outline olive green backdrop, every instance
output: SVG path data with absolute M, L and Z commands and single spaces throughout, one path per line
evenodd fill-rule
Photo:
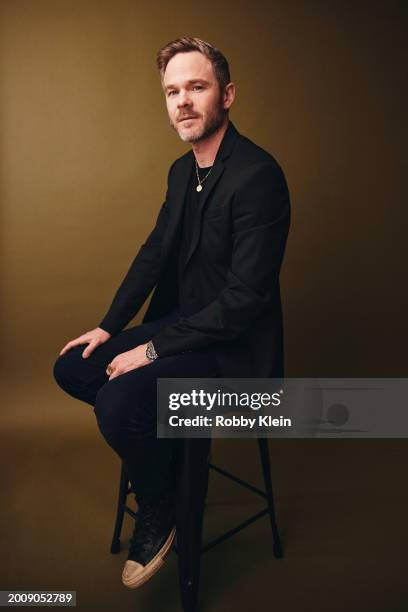
M 230 116 L 240 131 L 274 154 L 286 172 L 292 200 L 293 220 L 282 277 L 286 330 L 287 373 L 293 375 L 404 375 L 401 337 L 407 294 L 403 282 L 402 224 L 406 219 L 406 145 L 403 128 L 407 103 L 406 68 L 406 2 L 258 2 L 206 2 L 196 7 L 190 2 L 167 2 L 3 0 L 1 40 L 1 167 L 3 320 L 2 343 L 11 370 L 29 365 L 45 374 L 44 364 L 66 340 L 98 324 L 130 262 L 151 227 L 164 196 L 169 163 L 188 149 L 169 126 L 155 63 L 157 49 L 182 34 L 196 35 L 217 44 L 227 56 L 238 93 Z
M 130 263 L 151 228 L 164 197 L 168 166 L 188 148 L 170 128 L 154 60 L 159 47 L 182 34 L 202 37 L 219 47 L 227 56 L 238 94 L 230 115 L 238 130 L 272 153 L 284 168 L 290 190 L 293 218 L 282 275 L 285 328 L 286 370 L 287 376 L 406 376 L 406 289 L 407 165 L 405 120 L 407 105 L 407 2 L 388 1 L 242 0 L 196 3 L 181 1 L 2 0 L 0 40 L 0 163 L 2 322 L 1 339 L 4 379 L 2 398 L 3 462 L 11 467 L 3 477 L 10 505 L 2 508 L 8 546 L 6 585 L 24 588 L 59 584 L 65 588 L 78 584 L 77 558 L 82 539 L 73 540 L 79 515 L 94 539 L 84 544 L 83 571 L 97 591 L 102 568 L 93 561 L 94 550 L 104 561 L 113 515 L 118 463 L 98 435 L 91 411 L 60 392 L 52 379 L 52 365 L 61 347 L 70 339 L 98 324 Z M 337 584 L 322 574 L 330 564 L 323 556 L 345 542 L 346 534 L 331 546 L 328 533 L 313 532 L 319 526 L 309 523 L 302 538 L 295 526 L 322 506 L 316 492 L 331 494 L 323 474 L 307 483 L 313 469 L 337 464 L 339 483 L 331 485 L 332 502 L 342 515 L 332 520 L 338 526 L 349 508 L 339 492 L 351 485 L 354 509 L 372 494 L 370 507 L 382 512 L 397 507 L 398 472 L 407 460 L 404 441 L 276 441 L 271 449 L 278 474 L 278 503 L 284 522 L 289 508 L 305 507 L 284 524 L 293 541 L 310 550 L 309 537 L 326 544 L 316 565 L 311 565 L 308 551 L 299 561 L 299 572 L 309 565 L 324 585 Z M 358 482 L 341 481 L 342 475 L 358 474 L 358 457 L 364 456 L 367 470 L 382 469 L 383 485 L 392 473 L 396 484 L 380 497 L 377 481 L 362 485 L 367 472 L 362 467 Z M 120 564 L 110 559 L 105 578 L 119 584 Z M 344 551 L 343 563 L 366 567 L 367 559 Z M 45 501 L 50 494 L 63 514 L 65 528 Z M 285 590 L 277 595 L 285 602 L 293 575 L 278 577 Z M 294 609 L 300 610 L 307 577 L 295 602 L 295 590 L 291 594 Z M 376 595 L 369 610 L 392 610 Z M 395 611 L 402 600 L 394 582 L 399 571 L 392 570 Z M 64 547 L 70 560 L 70 567 L 61 566 Z M 356 534 L 357 541 L 364 516 L 372 516 L 365 507 Z M 240 456 L 229 444 L 225 457 Z M 231 577 L 231 593 L 236 595 L 237 582 Z M 42 571 L 45 555 L 52 570 Z M 206 600 L 220 602 L 220 591 Z M 353 455 L 357 463 L 342 470 Z M 47 538 L 39 529 L 47 522 Z M 135 594 L 125 593 L 129 605 Z M 260 477 L 257 464 L 252 476 Z

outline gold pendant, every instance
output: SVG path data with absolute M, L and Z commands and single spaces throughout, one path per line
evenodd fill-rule
M 199 192 L 202 190 L 202 186 L 200 183 L 198 186 L 197 184 L 196 191 Z

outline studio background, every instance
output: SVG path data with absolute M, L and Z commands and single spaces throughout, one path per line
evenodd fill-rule
M 91 408 L 64 395 L 52 380 L 52 364 L 65 342 L 98 325 L 136 252 L 153 225 L 165 193 L 168 167 L 189 148 L 170 127 L 155 62 L 157 49 L 181 35 L 198 36 L 221 48 L 229 61 L 238 96 L 229 115 L 239 131 L 273 154 L 283 167 L 291 194 L 292 222 L 281 276 L 287 376 L 348 377 L 406 377 L 406 285 L 407 167 L 405 116 L 407 105 L 407 2 L 283 1 L 174 2 L 3 0 L 0 6 L 0 184 L 2 252 L 2 353 L 3 377 L 1 424 L 2 487 L 0 589 L 77 588 L 80 609 L 177 609 L 177 577 L 175 559 L 139 592 L 127 592 L 119 582 L 124 551 L 119 558 L 109 554 L 120 462 L 100 437 Z M 281 562 L 271 559 L 267 519 L 219 548 L 203 560 L 202 610 L 244 610 L 271 597 L 279 610 L 348 609 L 402 612 L 408 606 L 402 566 L 404 559 L 395 542 L 401 538 L 407 497 L 403 484 L 407 453 L 405 440 L 283 440 L 270 442 L 277 508 L 287 555 Z M 237 522 L 257 504 L 250 495 L 215 479 L 211 484 L 205 530 L 212 534 Z M 222 441 L 215 444 L 217 462 L 256 482 L 261 478 L 255 450 L 249 441 Z M 248 553 L 254 568 L 248 572 Z

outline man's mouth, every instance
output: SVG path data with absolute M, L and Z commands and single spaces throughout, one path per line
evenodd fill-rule
M 197 118 L 197 116 L 187 116 L 189 117 L 184 117 L 179 120 L 179 122 L 186 121 L 184 120 L 189 120 Z

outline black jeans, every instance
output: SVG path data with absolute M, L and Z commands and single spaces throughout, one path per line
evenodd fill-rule
M 95 349 L 87 359 L 82 357 L 84 345 L 74 347 L 56 360 L 54 367 L 54 376 L 60 387 L 72 396 L 93 406 L 99 428 L 106 441 L 123 460 L 135 493 L 147 499 L 155 499 L 170 491 L 173 485 L 172 452 L 174 440 L 156 437 L 157 416 L 156 383 L 158 377 L 178 378 L 219 377 L 212 348 L 157 359 L 152 363 L 121 375 L 109 381 L 106 372 L 107 365 L 119 354 L 147 342 L 159 330 L 177 320 L 179 314 L 173 313 L 159 320 L 143 324 L 120 332 Z

